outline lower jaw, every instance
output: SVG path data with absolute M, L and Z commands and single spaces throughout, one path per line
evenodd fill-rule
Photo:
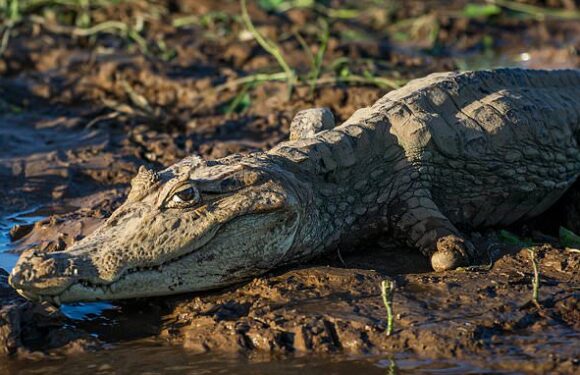
M 35 302 L 41 303 L 44 302 L 48 302 L 54 305 L 60 306 L 61 303 L 60 298 L 58 295 L 53 296 L 45 295 L 40 295 L 28 292 L 25 291 L 20 289 L 16 289 L 17 293 L 28 300 Z

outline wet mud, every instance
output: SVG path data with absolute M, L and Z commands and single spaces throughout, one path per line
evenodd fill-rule
M 286 83 L 273 81 L 247 86 L 236 84 L 241 77 L 279 71 L 275 60 L 261 49 L 238 22 L 238 2 L 180 1 L 122 3 L 91 7 L 90 16 L 94 24 L 115 20 L 134 26 L 140 19 L 146 26 L 138 32 L 146 44 L 117 33 L 76 34 L 67 14 L 75 15 L 75 8 L 29 9 L 25 21 L 17 23 L 0 61 L 0 358 L 0 373 L 33 372 L 56 373 L 92 370 L 102 373 L 185 371 L 289 372 L 304 367 L 323 373 L 441 371 L 574 373 L 580 371 L 580 253 L 559 244 L 556 231 L 561 223 L 579 231 L 577 189 L 566 196 L 557 208 L 536 220 L 508 228 L 522 238 L 529 237 L 537 251 L 541 276 L 539 305 L 531 304 L 533 267 L 525 245 L 509 243 L 496 227 L 470 236 L 474 243 L 489 252 L 490 264 L 453 272 L 433 273 L 423 256 L 386 238 L 290 269 L 281 269 L 229 289 L 209 293 L 104 304 L 52 305 L 26 302 L 7 285 L 7 275 L 18 253 L 33 246 L 40 251 L 60 251 L 93 231 L 126 197 L 129 182 L 141 164 L 160 168 L 194 152 L 207 159 L 267 149 L 288 137 L 288 126 L 296 111 L 315 106 L 330 106 L 339 122 L 392 89 L 369 82 L 349 84 L 336 80 L 337 76 L 385 77 L 400 82 L 436 71 L 504 66 L 552 67 L 580 67 L 580 22 L 572 20 L 518 16 L 504 9 L 500 15 L 463 17 L 466 2 L 405 2 L 391 8 L 331 0 L 327 9 L 360 9 L 356 17 L 330 18 L 330 33 L 320 83 L 313 92 L 308 83 L 299 83 L 288 100 Z M 250 15 L 263 34 L 278 41 L 288 61 L 299 72 L 308 73 L 309 63 L 300 38 L 316 52 L 319 41 L 321 9 L 293 9 L 283 12 L 267 11 L 250 2 Z M 394 281 L 394 331 L 389 337 L 380 285 L 383 279 Z M 536 5 L 574 11 L 573 1 L 527 1 Z

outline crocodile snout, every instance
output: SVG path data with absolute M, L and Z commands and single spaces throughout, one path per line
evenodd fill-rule
M 90 274 L 95 272 L 88 272 L 87 266 L 80 258 L 78 259 L 65 252 L 41 253 L 34 250 L 28 250 L 23 253 L 9 276 L 9 284 L 25 297 L 31 299 L 40 299 L 33 297 L 46 296 L 52 296 L 60 294 L 71 285 L 79 280 L 80 276 Z

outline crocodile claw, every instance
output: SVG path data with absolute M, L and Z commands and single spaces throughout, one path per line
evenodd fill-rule
M 462 238 L 455 235 L 448 235 L 440 238 L 437 242 L 437 250 L 431 257 L 431 264 L 433 269 L 438 272 L 446 271 L 455 269 L 459 267 L 470 265 L 470 260 L 473 256 L 473 246 Z

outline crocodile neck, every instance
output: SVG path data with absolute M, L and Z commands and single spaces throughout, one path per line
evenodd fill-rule
M 384 114 L 376 113 L 376 116 L 366 108 L 361 115 L 356 114 L 340 126 L 332 130 L 322 132 L 311 138 L 283 143 L 267 153 L 283 170 L 291 172 L 296 180 L 302 183 L 298 195 L 305 210 L 303 222 L 294 242 L 294 247 L 289 253 L 292 258 L 302 259 L 306 256 L 315 256 L 339 243 L 347 247 L 365 238 L 372 237 L 389 228 L 387 210 L 395 195 L 395 176 L 401 171 L 409 167 L 404 156 L 404 150 L 399 146 L 395 137 L 389 132 L 390 124 Z

